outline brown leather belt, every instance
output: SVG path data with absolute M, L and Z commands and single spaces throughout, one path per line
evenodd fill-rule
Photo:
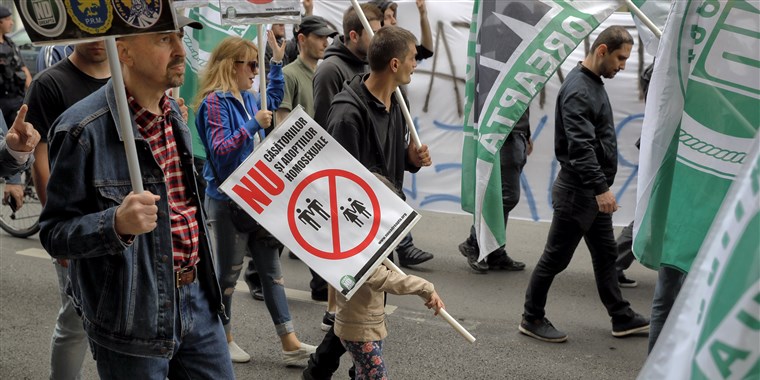
M 178 288 L 190 284 L 195 280 L 196 276 L 196 266 L 186 267 L 179 270 L 175 272 L 176 286 Z

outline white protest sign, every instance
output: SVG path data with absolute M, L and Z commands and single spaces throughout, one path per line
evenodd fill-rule
M 296 24 L 300 23 L 301 17 L 301 5 L 300 0 L 220 0 L 219 2 L 223 25 L 243 25 L 273 23 L 285 23 Z
M 421 217 L 352 156 L 298 106 L 283 123 L 272 132 L 220 187 L 226 194 L 312 269 L 349 299 Z

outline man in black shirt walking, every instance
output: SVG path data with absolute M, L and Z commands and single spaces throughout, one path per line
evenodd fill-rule
M 523 318 L 519 327 L 521 333 L 543 341 L 558 343 L 566 341 L 567 335 L 554 327 L 545 316 L 545 306 L 549 289 L 555 276 L 567 267 L 580 240 L 584 238 L 591 254 L 598 293 L 612 320 L 612 336 L 620 337 L 649 330 L 649 321 L 632 310 L 629 303 L 623 298 L 617 280 L 615 265 L 617 250 L 612 223 L 612 213 L 619 209 L 611 189 L 617 169 L 617 143 L 611 106 L 601 77 L 612 78 L 623 68 L 632 51 L 633 39 L 623 26 L 613 26 L 604 30 L 597 38 L 585 59 L 569 73 L 558 94 L 555 121 L 555 154 L 562 167 L 552 188 L 553 218 L 544 251 L 533 273 L 526 293 Z
M 47 201 L 46 187 L 50 176 L 50 167 L 48 153 L 48 131 L 57 117 L 74 104 L 102 87 L 111 77 L 104 42 L 75 44 L 74 51 L 71 55 L 37 75 L 28 90 L 25 101 L 29 107 L 27 118 L 41 134 L 41 141 L 35 150 L 35 162 L 33 167 L 34 183 L 42 205 Z M 68 260 L 61 259 L 54 262 L 57 274 L 61 303 L 51 341 L 51 378 L 60 379 L 74 379 L 80 376 L 81 366 L 88 347 L 88 340 L 83 328 L 82 321 L 75 311 L 74 306 L 65 291 L 68 280 Z

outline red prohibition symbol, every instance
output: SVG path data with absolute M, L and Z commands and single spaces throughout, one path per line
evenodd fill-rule
M 296 241 L 311 254 L 324 259 L 339 260 L 351 257 L 361 252 L 369 246 L 379 230 L 381 214 L 379 202 L 373 190 L 362 178 L 355 174 L 344 170 L 336 169 L 328 169 L 311 174 L 298 184 L 289 201 L 287 214 L 288 224 Z M 302 192 L 310 185 L 321 178 L 326 178 L 328 181 L 331 222 L 331 229 L 332 251 L 327 251 L 317 248 L 306 240 L 302 235 L 296 222 L 296 212 L 297 202 Z M 337 178 L 346 179 L 356 184 L 365 191 L 370 201 L 373 211 L 372 224 L 366 237 L 353 247 L 341 247 L 340 240 L 340 235 L 337 187 Z

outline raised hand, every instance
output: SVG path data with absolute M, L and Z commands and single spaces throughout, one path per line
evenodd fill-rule
M 283 41 L 282 45 L 278 44 L 272 30 L 268 30 L 267 35 L 268 43 L 272 50 L 273 55 L 272 56 L 272 60 L 279 62 L 282 62 L 285 52 L 285 48 L 287 41 Z
M 40 140 L 40 135 L 34 128 L 31 123 L 25 122 L 25 118 L 29 107 L 24 103 L 19 110 L 13 124 L 6 135 L 6 143 L 9 148 L 15 151 L 22 152 L 32 152 Z

